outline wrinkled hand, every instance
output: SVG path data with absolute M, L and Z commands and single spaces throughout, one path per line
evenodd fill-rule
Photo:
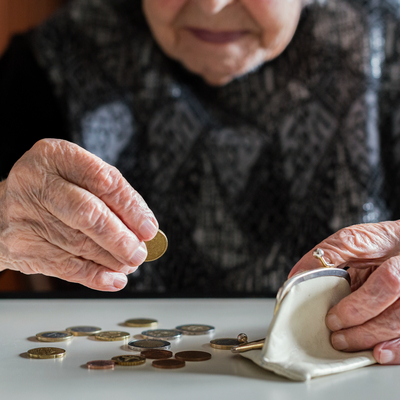
M 339 231 L 322 242 L 300 260 L 290 273 L 289 278 L 298 272 L 322 267 L 320 261 L 313 257 L 312 253 L 315 248 L 320 248 L 324 251 L 326 260 L 338 267 L 348 266 L 352 282 L 352 293 L 341 301 L 329 311 L 326 320 L 327 325 L 333 332 L 331 339 L 333 347 L 339 350 L 350 351 L 358 351 L 368 349 L 373 349 L 373 355 L 380 364 L 400 364 L 400 221 L 371 224 L 365 224 L 352 226 Z
M 158 222 L 140 195 L 130 186 L 117 169 L 107 164 L 97 157 L 76 145 L 66 141 L 48 139 L 37 142 L 13 167 L 6 181 L 0 183 L 0 270 L 8 268 L 28 274 L 39 273 L 60 278 L 72 282 L 76 282 L 97 290 L 114 291 L 124 288 L 127 281 L 126 275 L 135 271 L 148 255 L 144 242 L 153 238 L 157 232 Z

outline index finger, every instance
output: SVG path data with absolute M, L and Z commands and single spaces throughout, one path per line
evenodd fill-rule
M 156 234 L 158 230 L 158 223 L 154 215 L 142 197 L 137 193 L 116 168 L 106 163 L 98 157 L 78 146 L 72 143 L 55 139 L 47 139 L 42 141 L 42 145 L 46 147 L 46 152 L 53 152 L 54 157 L 48 157 L 50 164 L 57 173 L 66 180 L 88 191 L 103 201 L 126 226 L 135 233 L 139 240 L 146 241 L 151 240 Z
M 326 261 L 338 267 L 350 266 L 358 268 L 365 268 L 378 265 L 399 253 L 399 241 L 400 231 L 399 222 L 388 221 L 380 223 L 355 225 L 343 229 L 332 235 L 315 247 L 323 250 Z M 322 267 L 321 262 L 313 256 L 314 248 L 304 256 L 293 268 L 289 275 L 289 278 L 299 272 L 320 268 Z

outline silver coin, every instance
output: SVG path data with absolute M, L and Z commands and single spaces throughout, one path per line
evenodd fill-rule
M 182 336 L 181 332 L 175 329 L 164 330 L 160 329 L 155 329 L 151 330 L 147 330 L 142 332 L 141 335 L 142 335 L 147 338 L 153 338 L 169 340 L 178 338 Z
M 215 328 L 214 327 L 209 325 L 195 324 L 189 324 L 187 325 L 181 325 L 176 327 L 176 329 L 182 332 L 182 334 L 187 335 L 198 335 L 209 334 L 213 332 L 214 332 Z
M 128 347 L 132 350 L 137 351 L 142 351 L 151 349 L 164 350 L 169 350 L 171 346 L 171 345 L 168 341 L 153 339 L 142 339 L 144 340 L 140 340 L 132 341 L 128 343 Z
M 101 330 L 101 328 L 93 326 L 74 326 L 66 329 L 66 331 L 71 332 L 73 335 L 78 336 L 92 335 L 100 332 Z
M 48 332 L 43 332 L 36 334 L 36 338 L 41 341 L 63 341 L 71 339 L 73 337 L 72 333 L 63 331 L 46 331 Z

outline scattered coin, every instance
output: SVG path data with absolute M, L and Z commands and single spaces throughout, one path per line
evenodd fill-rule
M 165 359 L 161 360 L 156 360 L 152 362 L 152 366 L 157 368 L 166 369 L 174 369 L 181 368 L 185 366 L 185 361 L 181 361 L 176 359 Z
M 32 349 L 27 352 L 30 358 L 40 359 L 44 359 L 61 358 L 65 356 L 66 352 L 64 349 L 51 347 L 44 347 L 40 348 L 36 348 Z
M 66 329 L 66 331 L 71 333 L 75 336 L 87 336 L 96 334 L 100 332 L 101 328 L 93 326 L 74 326 Z
M 241 342 L 234 338 L 221 338 L 219 339 L 215 339 L 210 341 L 210 346 L 217 349 L 225 350 L 229 350 L 233 347 L 241 344 Z
M 142 331 L 141 335 L 147 338 L 153 338 L 169 340 L 179 338 L 183 335 L 182 334 L 181 332 L 175 329 L 164 330 L 160 329 L 154 329 L 152 330 Z
M 174 354 L 170 351 L 166 350 L 145 350 L 141 352 L 141 356 L 143 356 L 147 359 L 167 359 L 172 357 L 173 355 Z
M 208 360 L 212 358 L 211 354 L 206 352 L 200 351 L 183 351 L 175 354 L 175 358 L 178 360 L 183 361 L 204 361 Z
M 118 356 L 112 357 L 112 359 L 116 364 L 124 366 L 133 366 L 140 365 L 145 363 L 146 359 L 144 356 L 134 355 L 122 355 Z
M 132 350 L 137 351 L 142 351 L 150 349 L 165 350 L 166 350 L 170 349 L 171 345 L 168 341 L 159 340 L 153 339 L 142 339 L 144 340 L 140 340 L 132 341 L 128 343 L 128 347 Z
M 116 341 L 128 339 L 131 335 L 127 332 L 119 331 L 104 331 L 95 335 L 96 340 L 109 341 Z
M 134 327 L 155 327 L 158 325 L 158 321 L 156 319 L 140 318 L 136 318 L 134 319 L 130 319 L 125 321 L 125 325 L 127 326 Z
M 159 230 L 155 237 L 152 240 L 145 242 L 147 248 L 148 254 L 146 259 L 145 262 L 148 262 L 153 261 L 159 258 L 164 254 L 167 249 L 168 245 L 168 241 L 166 235 L 160 230 Z
M 43 332 L 36 334 L 36 338 L 41 341 L 48 342 L 54 342 L 65 341 L 70 339 L 73 337 L 72 333 L 64 331 L 46 331 L 48 332 Z
M 209 325 L 195 324 L 189 324 L 187 325 L 181 325 L 176 327 L 176 329 L 182 332 L 182 334 L 187 335 L 199 335 L 212 333 L 215 329 L 214 327 Z
M 115 363 L 114 361 L 108 360 L 97 360 L 93 361 L 87 362 L 87 368 L 90 369 L 114 369 Z

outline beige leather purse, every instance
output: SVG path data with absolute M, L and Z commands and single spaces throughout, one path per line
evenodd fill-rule
M 302 381 L 315 377 L 343 372 L 369 365 L 376 363 L 371 351 L 366 351 L 354 353 L 347 353 L 335 350 L 332 346 L 330 340 L 330 330 L 326 327 L 325 318 L 329 309 L 350 293 L 350 278 L 346 271 L 334 268 L 323 268 L 318 270 L 308 271 L 297 275 L 288 280 L 278 292 L 274 316 L 269 328 L 262 350 L 252 350 L 241 354 L 261 367 L 293 380 Z

